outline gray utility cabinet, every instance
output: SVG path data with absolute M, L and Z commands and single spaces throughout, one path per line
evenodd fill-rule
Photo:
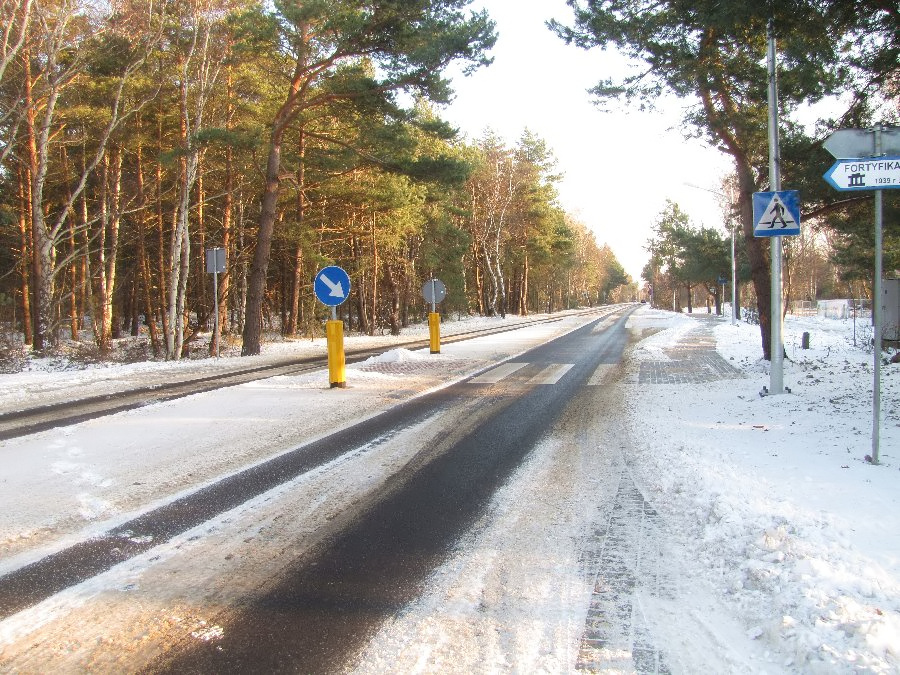
M 900 341 L 900 278 L 883 279 L 882 288 L 882 340 L 894 342 Z

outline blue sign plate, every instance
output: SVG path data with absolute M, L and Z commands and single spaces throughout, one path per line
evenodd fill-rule
M 800 234 L 800 219 L 799 192 L 795 190 L 774 192 L 757 192 L 752 195 L 754 231 L 754 236 L 760 237 L 771 236 L 787 236 Z
M 329 266 L 319 271 L 315 277 L 314 290 L 316 296 L 319 301 L 328 306 L 336 306 L 342 304 L 350 295 L 350 282 L 349 275 L 341 268 L 337 266 Z

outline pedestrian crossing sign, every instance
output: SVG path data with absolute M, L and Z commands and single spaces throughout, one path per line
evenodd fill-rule
M 794 190 L 774 192 L 761 192 L 753 193 L 752 199 L 754 224 L 754 236 L 761 237 L 800 235 L 800 221 L 799 192 Z

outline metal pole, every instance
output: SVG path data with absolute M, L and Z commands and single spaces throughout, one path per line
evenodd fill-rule
M 218 288 L 217 279 L 218 273 L 216 267 L 214 271 L 214 304 L 215 310 L 214 331 L 213 338 L 215 342 L 215 354 L 216 358 L 219 358 L 219 339 L 220 335 L 219 318 Z
M 431 281 L 432 289 L 432 310 L 431 308 L 432 313 L 436 313 L 436 279 L 433 277 Z
M 872 464 L 879 464 L 880 428 L 880 410 L 881 406 L 880 397 L 882 335 L 882 319 L 881 315 L 882 295 L 882 244 L 882 221 L 883 215 L 882 190 L 875 190 L 875 271 L 872 312 L 874 324 L 874 344 L 873 348 L 874 358 L 873 409 Z M 880 124 L 874 129 L 875 156 L 882 156 L 882 128 Z
M 784 394 L 783 374 L 782 301 L 782 274 L 781 237 L 773 236 L 771 240 L 771 330 L 770 352 L 771 360 L 769 394 Z M 781 190 L 780 171 L 780 158 L 778 126 L 778 108 L 774 22 L 770 19 L 768 25 L 768 69 L 769 83 L 768 92 L 769 114 L 769 144 L 770 158 L 769 167 L 770 191 L 777 192 Z
M 732 271 L 731 278 L 732 297 L 731 306 L 731 324 L 736 326 L 737 320 L 737 315 L 736 286 L 737 284 L 735 248 L 735 236 L 736 236 L 734 223 L 732 220 L 731 255 Z

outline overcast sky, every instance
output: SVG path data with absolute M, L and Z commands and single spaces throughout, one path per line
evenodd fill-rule
M 553 151 L 565 176 L 559 188 L 563 208 L 585 222 L 595 233 L 599 244 L 608 243 L 629 274 L 637 281 L 648 256 L 644 249 L 652 226 L 668 198 L 678 203 L 697 225 L 723 227 L 716 195 L 721 179 L 731 171 L 727 157 L 695 140 L 686 140 L 678 127 L 683 104 L 676 100 L 667 101 L 657 112 L 646 113 L 623 109 L 605 113 L 592 104 L 587 90 L 601 79 L 624 72 L 625 60 L 615 52 L 587 51 L 563 43 L 543 23 L 551 17 L 570 24 L 571 12 L 563 0 L 475 0 L 474 7 L 485 7 L 496 22 L 499 35 L 493 65 L 465 78 L 454 78 L 457 97 L 443 115 L 474 141 L 488 126 L 513 145 L 527 127 L 545 140 Z

